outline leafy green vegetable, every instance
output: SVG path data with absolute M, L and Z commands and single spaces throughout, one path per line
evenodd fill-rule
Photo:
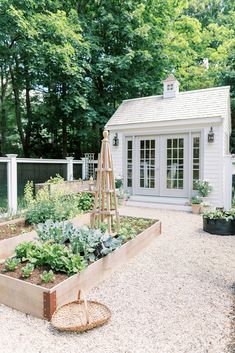
M 31 277 L 30 276 L 32 273 L 34 269 L 34 268 L 33 264 L 29 263 L 28 263 L 23 267 L 21 269 L 22 273 L 22 277 L 25 278 Z
M 52 270 L 48 271 L 43 271 L 43 272 L 40 276 L 40 277 L 42 281 L 42 282 L 46 283 L 53 282 L 54 280 L 54 274 Z
M 20 258 L 22 262 L 26 261 L 32 264 L 36 267 L 47 266 L 51 269 L 57 272 L 64 272 L 68 274 L 68 275 L 76 273 L 82 270 L 85 266 L 85 264 L 82 257 L 78 255 L 74 255 L 70 249 L 64 245 L 59 244 L 41 243 L 30 243 L 22 243 L 16 247 L 16 255 Z
M 13 271 L 15 270 L 17 266 L 20 262 L 20 260 L 16 258 L 8 258 L 7 260 L 6 258 L 5 265 L 6 270 Z

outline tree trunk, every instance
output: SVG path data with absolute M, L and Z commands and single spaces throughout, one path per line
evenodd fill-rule
M 64 114 L 64 112 L 60 112 L 62 113 L 62 154 L 63 158 L 67 157 L 68 153 L 67 144 L 68 144 L 68 140 L 67 123 L 67 118 Z M 62 100 L 66 95 L 66 83 L 62 84 Z
M 27 154 L 25 150 L 25 140 L 22 122 L 21 112 L 20 105 L 20 96 L 19 87 L 17 79 L 17 73 L 15 77 L 12 67 L 10 67 L 10 71 L 12 84 L 13 91 L 15 104 L 15 112 L 16 122 L 20 139 L 22 145 L 24 156 Z M 17 69 L 17 64 L 16 67 Z
M 25 131 L 25 138 L 24 145 L 25 145 L 24 149 L 25 153 L 25 157 L 30 157 L 30 136 L 31 134 L 33 117 L 31 104 L 30 97 L 30 91 L 31 89 L 30 84 L 30 80 L 29 76 L 28 67 L 26 63 L 25 64 L 25 70 L 26 90 L 26 105 L 27 121 L 27 125 Z
M 67 145 L 68 141 L 67 124 L 67 120 L 64 116 L 62 123 L 62 152 L 63 158 L 67 157 L 68 153 Z
M 5 99 L 8 83 L 8 77 L 5 77 L 5 83 L 4 80 L 4 70 L 2 66 L 1 69 L 1 93 L 0 97 L 1 105 L 1 150 L 0 152 L 2 156 L 4 156 L 6 152 L 5 145 L 6 145 L 6 141 L 7 123 L 7 117 L 5 105 Z

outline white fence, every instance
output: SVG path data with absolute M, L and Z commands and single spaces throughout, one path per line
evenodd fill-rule
M 0 163 L 7 163 L 7 187 L 8 209 L 14 214 L 17 210 L 17 163 L 43 164 L 62 164 L 67 165 L 66 171 L 66 179 L 69 181 L 73 180 L 74 176 L 74 165 L 79 164 L 82 166 L 82 179 L 85 180 L 89 177 L 88 173 L 89 167 L 89 163 L 97 164 L 97 161 L 90 162 L 85 157 L 80 160 L 74 160 L 73 157 L 66 157 L 66 159 L 47 159 L 25 158 L 17 158 L 17 154 L 8 154 L 7 157 L 0 157 Z

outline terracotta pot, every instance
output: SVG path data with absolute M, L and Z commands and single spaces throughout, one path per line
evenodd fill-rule
M 201 205 L 199 204 L 194 204 L 190 205 L 192 206 L 192 213 L 197 214 L 201 213 L 200 212 Z

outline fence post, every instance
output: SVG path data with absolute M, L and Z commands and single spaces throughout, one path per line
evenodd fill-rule
M 82 178 L 83 180 L 87 180 L 88 174 L 88 165 L 87 161 L 88 162 L 87 158 L 83 157 L 82 159 L 81 157 L 82 163 Z
M 232 169 L 233 169 L 231 156 L 225 156 L 224 164 L 225 170 L 225 178 L 224 197 L 224 208 L 225 210 L 229 210 L 231 208 L 232 204 L 232 177 L 233 173 Z
M 74 157 L 66 157 L 67 163 L 67 181 L 72 181 L 73 179 L 73 161 Z
M 8 208 L 12 213 L 16 213 L 17 211 L 17 159 L 16 161 L 17 154 L 8 154 L 6 155 L 9 159 L 9 160 L 7 164 L 7 181 L 8 201 Z

